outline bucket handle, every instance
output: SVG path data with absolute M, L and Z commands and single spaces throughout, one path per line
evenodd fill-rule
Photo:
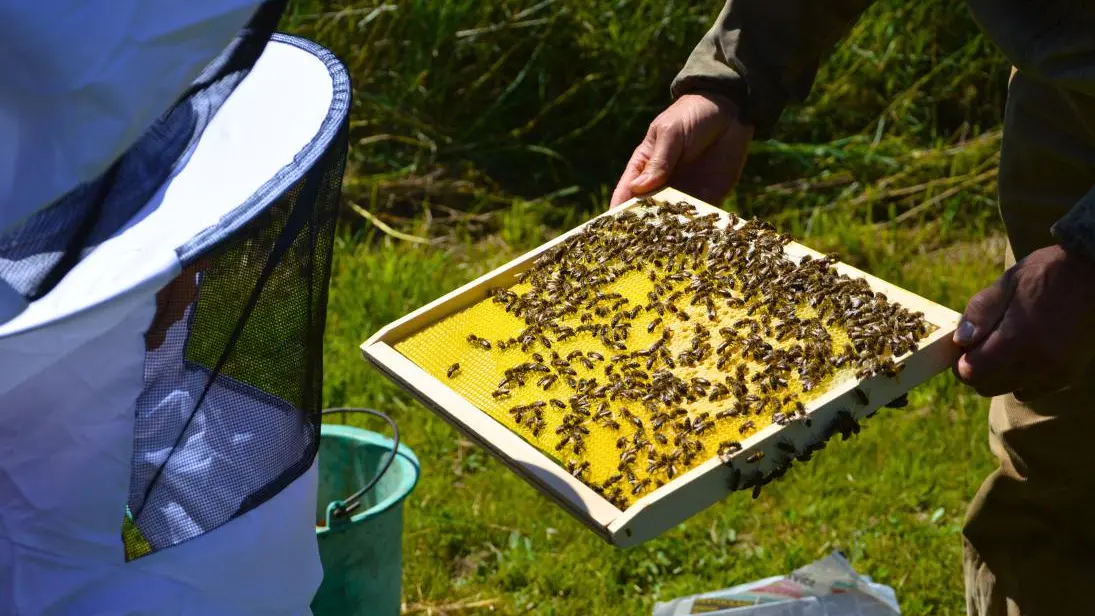
M 360 499 L 372 489 L 385 474 L 392 464 L 397 454 L 400 440 L 398 427 L 395 421 L 389 416 L 373 409 L 354 407 L 337 407 L 320 411 L 322 416 L 338 413 L 360 413 L 372 415 L 386 421 L 391 427 L 393 444 L 391 452 L 378 472 L 363 487 L 344 499 L 332 501 L 327 507 L 328 528 L 332 528 L 333 522 L 347 519 L 350 513 L 360 505 Z

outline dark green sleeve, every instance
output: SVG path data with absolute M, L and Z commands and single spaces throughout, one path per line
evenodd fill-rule
M 1082 164 L 1090 168 L 1090 154 L 1095 144 L 1095 70 L 1095 3 L 1072 0 L 1043 0 L 1036 2 L 985 0 L 970 0 L 969 4 L 973 17 L 1020 73 L 1041 84 L 1042 88 L 1053 88 L 1055 98 L 1064 98 L 1069 109 L 1065 116 L 1071 124 L 1066 140 L 1059 140 L 1055 147 L 1061 148 L 1062 159 L 1074 164 L 1072 156 L 1082 157 Z M 1066 247 L 1095 261 L 1095 186 L 1050 228 L 1054 238 Z
M 1091 189 L 1069 212 L 1052 226 L 1051 231 L 1055 239 L 1065 247 L 1079 252 L 1090 260 L 1095 261 L 1095 188 Z
M 728 0 L 715 24 L 695 48 L 672 84 L 671 93 L 674 99 L 686 93 L 705 92 L 722 93 L 735 101 L 749 122 L 754 125 L 759 136 L 768 136 L 784 107 L 790 102 L 801 102 L 808 94 L 822 58 L 851 27 L 873 0 Z

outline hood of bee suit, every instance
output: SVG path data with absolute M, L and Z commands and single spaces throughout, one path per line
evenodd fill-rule
M 149 387 L 150 376 L 163 379 L 184 362 L 180 345 L 163 344 L 160 355 L 148 351 L 145 335 L 157 313 L 157 293 L 223 240 L 257 218 L 302 177 L 345 124 L 350 86 L 341 65 L 325 50 L 300 39 L 275 34 L 252 66 L 230 67 L 238 78 L 217 81 L 185 104 L 171 105 L 211 69 L 222 70 L 231 43 L 261 4 L 256 0 L 90 0 L 46 2 L 0 4 L 0 135 L 0 300 L 22 300 L 14 318 L 0 318 L 0 571 L 0 614 L 306 614 L 321 575 L 314 529 L 316 477 L 314 464 L 257 507 L 216 527 L 182 511 L 187 505 L 168 490 L 143 502 L 153 529 L 151 554 L 128 562 L 120 535 L 137 468 L 167 456 L 167 448 L 145 442 L 138 403 L 155 412 L 172 409 L 185 386 Z M 232 450 L 256 458 L 262 455 L 246 436 L 255 430 L 228 416 L 215 426 L 224 442 L 197 438 L 199 464 L 163 481 L 170 488 L 228 471 L 217 466 Z M 34 297 L 42 264 L 66 248 L 49 244 L 82 220 L 84 203 L 101 201 L 78 258 L 46 292 Z M 211 389 L 209 399 L 238 410 L 243 390 Z M 165 335 L 178 337 L 189 326 L 185 315 Z M 103 190 L 105 169 L 114 183 Z
M 134 143 L 228 44 L 253 14 L 260 0 L 46 0 L 0 3 L 0 202 L 0 233 L 4 233 L 82 184 L 93 180 Z M 0 323 L 8 320 L 26 306 L 9 284 L 0 283 Z

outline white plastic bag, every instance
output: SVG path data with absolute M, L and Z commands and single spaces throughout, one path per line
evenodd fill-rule
M 776 576 L 721 590 L 679 598 L 655 605 L 653 616 L 687 616 L 699 614 L 706 616 L 895 616 L 901 614 L 893 588 L 872 582 L 869 577 L 856 573 L 838 551 L 784 576 Z

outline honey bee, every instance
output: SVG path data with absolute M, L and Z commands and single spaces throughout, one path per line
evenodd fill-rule
M 861 405 L 869 405 L 869 398 L 865 392 L 861 388 L 857 387 L 853 389 L 857 398 Z
M 734 417 L 740 414 L 741 410 L 734 408 L 730 408 L 719 411 L 715 414 L 716 419 L 724 419 Z
M 908 394 L 903 394 L 885 405 L 886 407 L 891 408 L 905 408 L 908 404 Z
M 723 441 L 719 443 L 717 452 L 720 457 L 724 457 L 735 453 L 742 450 L 742 445 L 737 441 Z
M 620 456 L 620 462 L 618 468 L 620 470 L 627 468 L 637 459 L 637 448 L 632 447 L 625 450 Z
M 846 410 L 841 410 L 836 415 L 832 428 L 833 432 L 841 432 L 843 440 L 847 440 L 851 435 L 859 433 L 861 428 L 859 424 L 851 413 Z
M 701 435 L 713 426 L 713 423 L 709 421 L 705 421 L 701 420 L 693 423 L 692 430 L 693 434 L 697 435 Z
M 573 461 L 568 462 L 568 471 L 574 476 L 580 478 L 589 468 L 590 462 L 587 460 L 580 463 Z

